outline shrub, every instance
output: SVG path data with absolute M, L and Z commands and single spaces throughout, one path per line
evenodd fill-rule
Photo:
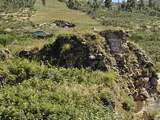
M 13 41 L 14 43 L 15 38 L 11 35 L 5 34 L 0 34 L 0 44 L 4 46 L 11 44 Z
M 26 8 L 33 8 L 36 1 L 37 0 L 1 0 L 1 8 L 4 9 L 9 9 L 7 8 L 12 9 Z
M 77 10 L 78 9 L 79 9 L 81 5 L 79 1 L 77 0 L 68 0 L 66 4 L 68 8 Z

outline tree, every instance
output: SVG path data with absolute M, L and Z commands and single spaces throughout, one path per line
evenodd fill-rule
M 110 4 L 112 4 L 112 0 L 105 0 L 104 4 L 105 2 L 105 7 L 109 8 L 113 5 Z
M 153 0 L 149 0 L 148 2 L 150 3 L 148 3 L 149 7 L 153 7 Z
M 139 9 L 143 9 L 145 7 L 144 0 L 140 0 L 138 6 Z
M 42 0 L 42 3 L 44 7 L 46 4 L 46 0 Z
M 132 9 L 136 7 L 136 0 L 127 0 L 126 9 L 130 11 L 132 11 Z
M 90 13 L 93 17 L 94 18 L 95 18 L 97 9 L 99 9 L 100 5 L 100 2 L 97 0 L 89 0 L 87 4 L 88 4 L 89 8 L 89 15 Z
M 81 5 L 78 1 L 79 0 L 68 0 L 67 5 L 68 8 L 78 10 L 79 9 Z

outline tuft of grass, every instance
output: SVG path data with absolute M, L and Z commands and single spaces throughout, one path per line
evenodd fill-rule
M 73 48 L 72 44 L 67 43 L 62 46 L 62 52 L 61 50 L 62 53 L 70 50 Z
M 0 44 L 4 46 L 6 46 L 14 42 L 15 41 L 15 37 L 11 35 L 7 34 L 0 34 Z
M 117 76 L 115 72 L 113 71 L 107 71 L 102 73 L 102 78 L 103 78 L 105 83 L 111 87 L 113 87 L 115 83 L 115 81 L 117 78 Z

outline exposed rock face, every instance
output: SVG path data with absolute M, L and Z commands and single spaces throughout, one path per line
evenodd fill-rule
M 142 101 L 145 100 L 149 97 L 148 92 L 151 93 L 155 92 L 156 90 L 157 82 L 158 78 L 154 69 L 154 66 L 150 60 L 145 54 L 142 50 L 133 43 L 129 41 L 127 41 L 128 34 L 121 31 L 110 32 L 104 31 L 105 32 L 101 32 L 101 35 L 105 37 L 108 47 L 109 45 L 111 56 L 115 59 L 116 63 L 116 67 L 121 75 L 125 75 L 131 78 L 133 81 L 134 86 L 131 86 L 136 90 L 133 94 L 134 99 Z
M 68 68 L 69 67 L 85 68 L 89 68 L 93 70 L 100 70 L 105 71 L 111 69 L 116 70 L 120 75 L 132 79 L 128 83 L 128 87 L 131 91 L 132 95 L 136 101 L 143 101 L 147 99 L 151 94 L 156 92 L 157 82 L 158 78 L 154 69 L 154 66 L 150 60 L 145 54 L 142 50 L 133 43 L 127 40 L 128 34 L 122 31 L 103 31 L 99 34 L 95 34 L 75 35 L 67 35 L 59 36 L 53 44 L 47 45 L 39 51 L 35 52 L 34 54 L 30 54 L 32 57 L 35 56 L 41 60 L 49 62 L 51 64 L 60 66 Z

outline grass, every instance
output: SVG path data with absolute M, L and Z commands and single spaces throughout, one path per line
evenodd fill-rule
M 41 1 L 37 0 L 36 7 L 36 13 L 31 17 L 31 21 L 36 24 L 41 24 L 54 21 L 58 19 L 73 22 L 77 26 L 74 28 L 57 28 L 53 31 L 54 37 L 47 39 L 36 39 L 29 36 L 23 36 L 8 34 L 0 34 L 0 40 L 1 48 L 8 48 L 13 55 L 13 58 L 6 61 L 0 61 L 0 74 L 6 77 L 5 85 L 0 88 L 0 119 L 5 120 L 41 119 L 68 120 L 68 119 L 75 120 L 79 119 L 86 120 L 100 120 L 98 119 L 107 120 L 126 120 L 133 116 L 134 102 L 132 97 L 128 96 L 127 89 L 127 80 L 123 80 L 113 71 L 104 72 L 98 71 L 93 71 L 82 69 L 77 69 L 73 68 L 67 69 L 54 66 L 47 66 L 37 61 L 30 61 L 25 59 L 21 59 L 14 56 L 16 52 L 20 51 L 22 49 L 28 49 L 36 47 L 41 48 L 43 45 L 54 41 L 57 35 L 62 34 L 84 33 L 93 32 L 93 27 L 99 30 L 106 28 L 107 29 L 121 29 L 128 30 L 132 35 L 129 40 L 136 41 L 153 59 L 159 61 L 159 31 L 158 27 L 159 23 L 159 18 L 155 17 L 147 16 L 143 14 L 112 11 L 102 10 L 98 10 L 96 20 L 93 19 L 85 13 L 78 11 L 68 9 L 65 4 L 56 0 L 47 0 L 47 5 L 42 7 Z M 103 97 L 112 100 L 116 105 L 115 112 L 111 106 L 105 106 L 101 98 Z M 122 107 L 122 103 L 126 103 L 132 109 L 129 111 L 125 111 Z M 63 52 L 72 48 L 68 43 L 62 48 Z
M 72 22 L 78 26 L 74 29 L 78 29 L 83 31 L 85 29 L 92 29 L 93 27 L 104 28 L 99 23 L 92 19 L 85 13 L 82 12 L 69 9 L 67 7 L 65 4 L 66 3 L 59 2 L 56 0 L 47 0 L 47 3 L 45 7 L 42 6 L 41 1 L 37 0 L 37 2 L 36 6 L 37 12 L 31 19 L 34 23 L 43 23 L 50 22 L 54 20 L 63 20 L 67 21 Z
M 91 120 L 92 119 L 96 120 L 103 119 L 107 120 L 114 119 L 114 117 L 121 117 L 125 119 L 126 115 L 122 116 L 115 115 L 110 107 L 104 106 L 100 98 L 103 96 L 108 97 L 113 100 L 116 100 L 114 95 L 116 91 L 112 90 L 106 86 L 111 85 L 107 80 L 115 78 L 115 73 L 111 72 L 108 73 L 106 72 L 104 77 L 101 76 L 102 72 L 92 72 L 87 70 L 81 69 L 80 70 L 76 69 L 69 69 L 53 67 L 49 68 L 46 66 L 39 63 L 35 61 L 30 62 L 30 61 L 23 59 L 15 59 L 13 60 L 0 62 L 1 66 L 1 74 L 6 76 L 7 80 L 4 87 L 0 89 L 0 101 L 1 99 L 0 108 L 0 119 L 6 120 L 23 119 L 54 119 L 58 120 L 59 119 L 63 120 L 72 119 L 72 120 L 79 119 Z M 122 114 L 124 114 L 122 111 L 121 109 Z
M 64 44 L 62 48 L 62 53 L 67 51 L 71 50 L 73 46 L 72 45 L 68 43 L 69 44 Z

